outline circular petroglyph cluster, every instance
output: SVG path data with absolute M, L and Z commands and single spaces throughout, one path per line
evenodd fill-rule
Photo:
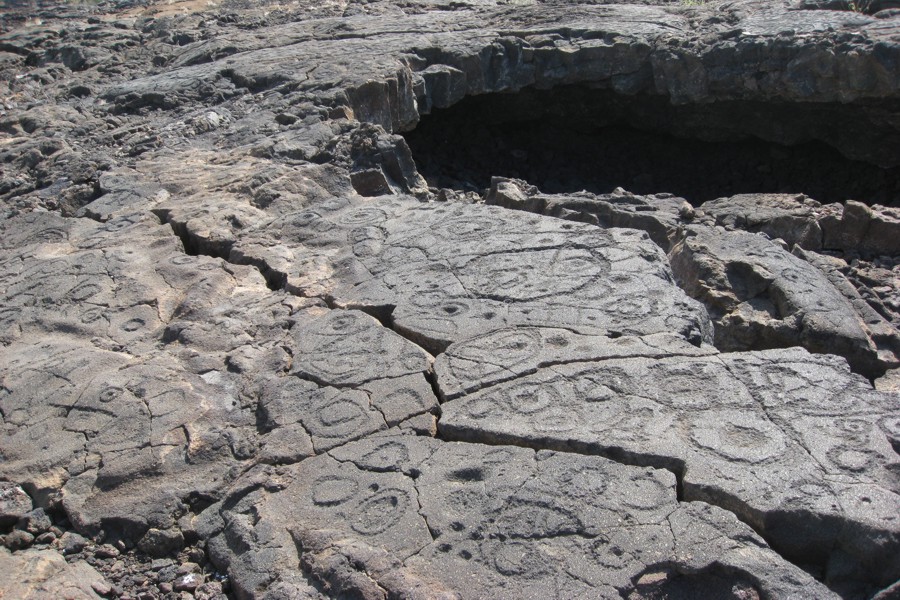
M 470 262 L 460 274 L 460 278 L 468 290 L 479 297 L 510 302 L 532 301 L 551 296 L 564 295 L 580 289 L 608 272 L 608 263 L 585 250 L 564 248 L 556 250 L 538 250 L 526 252 L 513 252 L 479 257 Z
M 707 411 L 692 420 L 691 440 L 699 447 L 710 451 L 728 460 L 754 464 L 782 456 L 787 446 L 786 438 L 775 425 L 761 416 L 745 411 L 717 409 Z

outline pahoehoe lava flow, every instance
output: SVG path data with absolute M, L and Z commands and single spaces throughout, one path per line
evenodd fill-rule
M 88 2 L 17 0 L 0 7 L 0 559 L 0 597 L 159 600 L 386 598 L 681 598 L 886 600 L 900 590 L 900 9 L 895 1 L 763 0 L 439 1 L 99 0 Z

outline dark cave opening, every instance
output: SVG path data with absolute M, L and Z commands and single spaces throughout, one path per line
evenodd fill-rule
M 857 200 L 868 204 L 899 205 L 900 197 L 900 106 L 874 102 L 859 105 L 730 101 L 705 104 L 673 106 L 662 96 L 621 96 L 607 90 L 568 86 L 551 89 L 471 96 L 446 109 L 437 109 L 422 118 L 416 129 L 404 134 L 420 172 L 431 187 L 483 192 L 493 176 L 522 178 L 547 193 L 569 193 L 584 190 L 602 195 L 618 187 L 640 194 L 670 192 L 698 205 L 712 199 L 746 193 L 803 193 L 823 203 Z

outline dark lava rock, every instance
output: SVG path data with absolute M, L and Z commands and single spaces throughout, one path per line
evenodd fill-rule
M 852 374 L 838 358 L 812 355 L 800 349 L 699 356 L 609 359 L 597 364 L 585 362 L 548 366 L 529 376 L 491 386 L 444 404 L 440 426 L 445 439 L 486 441 L 617 457 L 629 463 L 669 469 L 679 475 L 683 498 L 729 507 L 783 555 L 824 570 L 825 580 L 837 582 L 844 577 L 874 578 L 885 586 L 900 574 L 900 535 L 891 517 L 900 507 L 891 474 L 897 454 L 889 442 L 896 420 L 896 395 L 872 392 L 867 382 Z M 875 527 L 885 527 L 865 545 L 858 545 L 860 533 Z M 457 378 L 465 365 L 443 363 L 455 368 Z
M 515 448 L 442 442 L 420 437 L 387 436 L 345 446 L 332 455 L 312 458 L 277 474 L 263 469 L 248 474 L 246 482 L 210 515 L 215 533 L 210 546 L 214 559 L 230 566 L 242 595 L 259 596 L 258 590 L 276 587 L 302 595 L 309 585 L 295 566 L 298 560 L 333 596 L 352 593 L 366 598 L 406 590 L 431 596 L 477 598 L 499 588 L 503 597 L 558 593 L 571 598 L 585 593 L 613 596 L 632 587 L 632 581 L 666 572 L 725 577 L 731 585 L 746 585 L 762 596 L 832 597 L 826 588 L 773 553 L 751 530 L 728 513 L 703 503 L 677 503 L 673 474 L 652 468 L 626 466 L 601 458 Z M 265 540 L 268 553 L 240 553 L 232 550 L 251 540 Z M 279 490 L 267 491 L 252 482 L 277 482 Z M 238 521 L 245 524 L 238 529 L 225 524 Z M 255 523 L 245 518 L 255 513 Z
M 29 547 L 34 541 L 34 535 L 23 530 L 16 529 L 3 537 L 3 545 L 10 550 L 15 551 Z
M 0 521 L 7 548 L 0 548 L 1 596 L 194 598 L 601 597 L 869 598 L 894 594 L 900 570 L 898 455 L 900 276 L 896 205 L 900 187 L 900 19 L 885 2 L 840 11 L 828 3 L 631 1 L 578 3 L 405 2 L 258 4 L 178 2 L 59 3 L 43 0 L 6 6 L 0 21 Z M 455 111 L 457 127 L 437 128 L 443 110 Z
M 89 544 L 89 540 L 78 534 L 70 531 L 66 532 L 60 537 L 59 542 L 60 549 L 63 554 L 75 554 L 79 553 Z
M 176 530 L 162 530 L 151 528 L 147 532 L 138 543 L 138 548 L 149 555 L 158 557 L 168 555 L 178 551 L 184 546 L 184 539 L 182 533 Z
M 50 518 L 41 507 L 27 513 L 21 517 L 16 524 L 16 528 L 26 531 L 33 535 L 38 535 L 49 530 L 52 525 Z
M 3 481 L 0 484 L 0 526 L 6 527 L 17 522 L 21 518 L 32 510 L 33 506 L 30 496 L 19 486 L 11 482 Z

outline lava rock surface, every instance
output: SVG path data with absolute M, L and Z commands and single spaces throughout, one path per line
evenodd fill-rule
M 643 110 L 628 117 L 671 136 L 719 142 L 746 137 L 789 146 L 815 142 L 887 179 L 900 165 L 900 15 L 890 1 L 853 4 L 749 0 L 690 2 L 655 0 L 581 3 L 396 1 L 305 3 L 10 2 L 0 15 L 0 567 L 0 596 L 157 599 L 286 598 L 888 598 L 900 581 L 900 218 L 894 189 L 874 184 L 885 205 L 811 197 L 800 190 L 737 194 L 694 205 L 666 190 L 567 191 L 549 194 L 523 178 L 495 177 L 488 187 L 439 179 L 401 135 L 468 96 L 596 89 Z

